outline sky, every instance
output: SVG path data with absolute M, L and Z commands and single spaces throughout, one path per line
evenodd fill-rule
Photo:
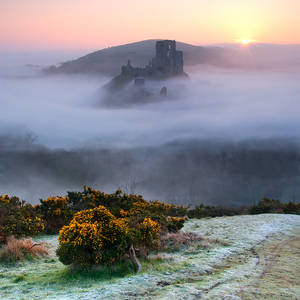
M 194 44 L 230 43 L 247 39 L 258 42 L 271 43 L 293 44 L 300 43 L 300 0 L 294 0 L 167 0 L 23 0 L 0 0 L 0 46 L 2 50 L 97 49 L 147 39 L 165 38 L 172 39 Z

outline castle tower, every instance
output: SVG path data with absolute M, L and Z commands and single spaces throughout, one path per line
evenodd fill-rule
M 183 73 L 183 55 L 182 51 L 177 51 L 176 48 L 176 41 L 174 40 L 166 40 L 162 41 L 157 41 L 156 46 L 156 56 L 154 60 L 156 69 L 166 75 L 171 76 L 181 74 Z

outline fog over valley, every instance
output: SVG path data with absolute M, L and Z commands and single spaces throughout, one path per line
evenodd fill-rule
M 0 57 L 0 105 L 1 109 L 0 124 L 0 194 L 14 194 L 31 202 L 36 202 L 41 198 L 80 189 L 84 183 L 108 192 L 120 188 L 128 192 L 142 193 L 149 200 L 157 199 L 177 203 L 193 205 L 203 203 L 230 205 L 250 205 L 264 197 L 278 198 L 284 201 L 299 201 L 300 191 L 300 153 L 299 149 L 300 129 L 300 68 L 287 66 L 280 68 L 249 69 L 245 68 L 222 68 L 206 64 L 186 66 L 185 70 L 190 76 L 185 80 L 173 79 L 163 83 L 146 81 L 147 87 L 157 93 L 164 84 L 168 90 L 168 97 L 155 102 L 110 107 L 103 100 L 103 86 L 112 78 L 108 75 L 66 74 L 45 74 L 40 67 L 23 65 L 35 63 L 23 57 L 18 60 L 7 61 L 3 52 Z M 47 57 L 44 61 L 40 58 L 38 63 L 44 66 L 52 63 L 56 58 Z

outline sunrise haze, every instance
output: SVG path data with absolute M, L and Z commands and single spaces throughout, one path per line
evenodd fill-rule
M 2 49 L 26 50 L 31 49 L 96 49 L 141 40 L 156 38 L 169 38 L 193 44 L 229 43 L 248 40 L 266 43 L 276 43 L 293 44 L 300 43 L 300 22 L 299 18 L 300 6 L 300 1 L 296 0 L 229 0 L 225 1 L 217 0 L 206 1 L 202 0 L 189 0 L 185 1 L 175 0 L 154 1 L 138 0 L 114 0 L 110 1 L 90 0 L 53 0 L 49 1 L 31 0 L 0 0 L 0 44 Z

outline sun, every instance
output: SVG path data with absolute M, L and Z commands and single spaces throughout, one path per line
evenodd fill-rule
M 248 45 L 250 42 L 250 40 L 248 39 L 242 39 L 241 42 L 243 45 Z
M 246 46 L 249 45 L 249 44 L 254 42 L 254 40 L 246 38 L 242 38 L 244 39 L 240 39 L 239 41 L 242 45 Z

